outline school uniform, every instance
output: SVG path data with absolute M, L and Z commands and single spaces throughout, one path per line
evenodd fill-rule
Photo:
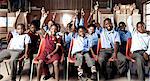
M 59 61 L 60 59 L 60 53 L 59 52 L 60 50 L 55 53 L 54 55 L 50 56 L 50 59 L 46 57 L 56 49 L 56 45 L 61 45 L 61 39 L 60 39 L 56 37 L 54 38 L 50 35 L 46 34 L 45 38 L 46 44 L 45 45 L 45 49 L 43 53 L 44 54 L 42 54 L 36 59 L 38 60 L 42 60 L 47 64 L 52 63 L 57 60 Z
M 131 37 L 131 33 L 129 31 L 125 30 L 126 31 L 118 30 L 120 36 L 121 42 L 120 49 L 119 49 L 122 54 L 123 52 L 124 56 L 126 52 L 126 44 L 128 39 L 133 37 Z
M 0 52 L 0 62 L 2 62 L 5 58 L 10 57 L 12 58 L 10 58 L 11 62 L 10 64 L 12 68 L 11 69 L 11 79 L 14 80 L 16 79 L 17 63 L 17 60 L 19 56 L 24 50 L 25 48 L 24 49 L 25 44 L 27 44 L 31 43 L 30 37 L 26 34 L 22 34 L 24 35 L 19 35 L 12 38 L 10 41 L 8 49 L 5 49 Z
M 109 58 L 113 55 L 114 51 L 114 43 L 117 42 L 118 42 L 120 46 L 121 44 L 120 36 L 118 32 L 114 30 L 108 31 L 107 29 L 103 28 L 102 27 L 102 32 L 100 33 L 101 45 L 102 49 L 101 47 L 99 54 L 99 59 L 98 59 L 100 66 L 101 71 L 102 69 L 102 74 L 101 72 L 102 76 L 106 77 L 105 78 L 107 77 L 106 66 L 107 63 Z M 126 61 L 126 57 L 122 54 L 119 52 L 117 54 L 118 59 L 117 57 L 118 60 L 116 65 L 114 66 L 117 66 L 120 73 L 121 74 L 125 72 L 126 70 L 126 65 L 127 65 Z
M 75 24 L 76 28 L 78 28 L 80 26 L 84 26 L 84 18 L 81 18 L 80 20 L 77 18 L 76 17 Z
M 132 37 L 132 41 L 131 50 L 129 50 L 133 53 L 133 57 L 136 61 L 137 65 L 137 71 L 138 77 L 140 81 L 145 81 L 145 77 L 144 76 L 145 72 L 144 69 L 144 65 L 145 61 L 143 57 L 143 53 L 146 52 L 149 56 L 150 54 L 150 36 L 146 33 L 140 33 L 133 27 L 132 22 L 132 16 L 129 16 L 127 20 L 127 25 L 128 23 L 129 30 L 131 33 Z
M 90 42 L 87 37 L 83 37 L 85 38 L 79 36 L 79 34 L 77 37 L 73 38 L 73 42 L 74 40 L 73 45 L 71 53 L 73 57 L 74 54 L 76 57 L 75 67 L 76 66 L 82 66 L 83 61 L 83 57 L 85 57 L 85 61 L 86 61 L 88 67 L 90 67 L 94 66 L 95 63 L 94 62 L 90 56 L 89 54 L 90 46 Z M 81 54 L 82 51 L 83 54 Z
M 94 52 L 95 53 L 96 53 L 98 41 L 98 38 L 100 38 L 100 35 L 95 32 L 94 33 L 90 35 L 91 34 L 87 34 L 87 36 L 89 40 L 91 43 L 90 44 L 90 48 L 91 46 Z

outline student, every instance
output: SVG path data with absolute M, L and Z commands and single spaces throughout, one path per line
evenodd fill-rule
M 100 70 L 102 71 L 101 74 L 106 80 L 108 76 L 107 77 L 106 66 L 108 61 L 117 61 L 116 67 L 117 66 L 119 70 L 120 75 L 121 74 L 125 73 L 126 69 L 126 57 L 122 54 L 120 53 L 118 49 L 119 49 L 119 45 L 121 45 L 120 37 L 118 32 L 113 29 L 113 25 L 112 24 L 111 19 L 107 18 L 104 21 L 104 27 L 102 28 L 101 29 L 100 37 L 101 41 L 100 39 L 101 45 L 101 49 L 100 49 L 98 61 L 100 65 Z
M 147 55 L 150 55 L 150 37 L 147 33 L 145 28 L 145 24 L 142 22 L 138 22 L 135 28 L 133 27 L 132 22 L 133 22 L 132 17 L 133 9 L 131 9 L 132 11 L 131 15 L 128 17 L 127 22 L 129 29 L 130 33 L 131 31 L 132 38 L 131 51 L 133 54 L 132 58 L 134 59 L 133 63 L 134 61 L 137 65 L 137 72 L 139 81 L 145 81 L 145 78 L 144 73 L 145 75 L 144 63 L 149 60 L 148 58 L 149 56 Z
M 78 76 L 81 77 L 83 76 L 83 71 L 82 67 L 83 63 L 82 65 L 83 61 L 83 57 L 85 57 L 85 60 L 87 64 L 87 66 L 91 68 L 91 70 L 92 74 L 91 79 L 96 79 L 96 70 L 95 63 L 92 58 L 91 58 L 89 53 L 90 49 L 90 42 L 86 36 L 85 35 L 85 28 L 83 27 L 78 27 L 78 36 L 74 38 L 73 39 L 74 43 L 73 41 L 73 44 L 71 52 L 72 56 L 75 55 L 76 59 L 75 66 L 78 66 L 77 71 L 78 69 Z
M 41 68 L 43 67 L 43 63 L 44 65 L 47 64 L 45 65 L 52 64 L 53 64 L 54 69 L 55 79 L 58 81 L 59 79 L 59 70 L 58 65 L 61 59 L 60 56 L 62 54 L 59 54 L 63 52 L 62 51 L 60 48 L 61 48 L 61 44 L 62 40 L 61 37 L 56 35 L 56 34 L 58 30 L 58 28 L 56 24 L 53 24 L 49 29 L 50 31 L 48 32 L 44 31 L 43 26 L 42 28 L 42 24 L 43 24 L 45 20 L 48 15 L 48 13 L 44 13 L 43 17 L 41 17 L 41 26 L 40 24 L 41 28 L 40 26 L 42 33 L 43 37 L 45 38 L 46 42 L 45 50 L 44 51 L 42 55 L 41 53 L 41 57 L 40 55 L 38 59 L 39 61 L 38 68 L 37 77 L 37 81 L 40 81 L 42 71 Z M 43 70 L 46 75 L 47 76 L 45 76 L 47 80 L 50 76 L 49 77 L 48 67 L 46 66 L 44 66 L 44 70 Z
M 126 24 L 124 22 L 120 22 L 119 25 L 118 29 L 117 30 L 119 33 L 121 41 L 120 52 L 125 55 L 126 49 L 126 44 L 128 39 L 131 38 L 131 33 L 127 30 L 126 29 Z
M 31 43 L 30 37 L 26 34 L 24 34 L 25 28 L 26 27 L 22 24 L 18 24 L 16 30 L 19 35 L 16 36 L 11 39 L 8 45 L 7 49 L 2 50 L 0 53 L 0 62 L 2 62 L 5 58 L 10 57 L 12 58 L 10 58 L 11 62 L 10 64 L 11 66 L 11 81 L 16 81 L 16 77 L 17 65 L 17 60 L 20 59 L 24 58 L 28 58 L 28 44 Z M 24 50 L 24 55 L 20 58 L 18 58 L 21 53 L 23 53 Z
M 51 34 L 46 33 L 45 37 L 46 43 L 45 49 L 42 55 L 41 56 L 40 55 L 38 59 L 39 61 L 38 68 L 37 77 L 37 81 L 40 81 L 41 73 L 41 68 L 43 63 L 49 64 L 52 63 L 54 67 L 55 79 L 58 81 L 59 79 L 59 72 L 58 65 L 60 58 L 60 54 L 59 56 L 58 49 L 60 48 L 61 44 L 61 39 L 56 37 L 57 27 L 55 24 L 53 25 L 52 25 L 50 30 Z
M 95 54 L 97 50 L 98 38 L 100 38 L 100 34 L 97 34 L 95 31 L 96 26 L 94 24 L 90 24 L 89 26 L 88 24 L 88 32 L 87 36 L 88 38 L 91 42 L 90 48 L 91 46 Z

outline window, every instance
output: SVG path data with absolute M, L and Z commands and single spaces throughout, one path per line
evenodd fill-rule
M 143 21 L 144 21 L 146 25 L 146 28 L 149 32 L 150 30 L 150 1 L 149 1 L 143 4 Z

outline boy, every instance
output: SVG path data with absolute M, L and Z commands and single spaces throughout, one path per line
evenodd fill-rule
M 16 81 L 16 77 L 17 63 L 18 58 L 21 53 L 23 53 L 24 50 L 24 55 L 20 58 L 28 58 L 28 44 L 31 43 L 30 37 L 26 34 L 24 34 L 25 28 L 26 27 L 22 24 L 18 24 L 16 30 L 19 35 L 16 36 L 11 39 L 9 43 L 8 48 L 1 51 L 0 54 L 0 62 L 2 62 L 5 58 L 10 57 L 12 58 L 10 58 L 11 62 L 10 65 L 11 63 L 11 81 Z
M 145 77 L 144 76 L 145 73 L 144 68 L 145 70 L 144 65 L 144 63 L 149 60 L 148 55 L 150 55 L 150 37 L 147 33 L 145 28 L 145 24 L 142 22 L 138 22 L 135 29 L 132 24 L 132 20 L 133 22 L 132 17 L 133 9 L 131 9 L 132 11 L 131 15 L 128 17 L 127 22 L 129 28 L 129 32 L 130 31 L 132 36 L 132 40 L 131 51 L 133 54 L 132 58 L 136 60 L 133 61 L 137 64 L 137 72 L 139 80 L 140 81 L 145 81 Z
M 126 44 L 128 39 L 131 38 L 131 33 L 127 30 L 126 29 L 126 24 L 124 22 L 120 22 L 119 25 L 118 29 L 117 30 L 119 33 L 121 41 L 120 52 L 124 54 L 125 56 L 126 50 Z
M 72 49 L 71 54 L 76 56 L 76 59 L 75 66 L 78 66 L 78 70 L 77 68 L 78 72 L 78 76 L 81 77 L 83 76 L 83 69 L 81 68 L 82 66 L 83 61 L 83 57 L 85 57 L 85 60 L 89 68 L 90 66 L 92 74 L 91 79 L 96 79 L 96 75 L 95 77 L 96 73 L 96 69 L 95 64 L 91 57 L 90 56 L 89 52 L 90 50 L 90 42 L 86 36 L 85 35 L 85 31 L 84 27 L 79 27 L 78 30 L 78 36 L 74 38 L 73 39 L 74 43 L 73 41 L 73 45 Z
M 105 27 L 101 28 L 100 36 L 101 40 L 101 46 L 102 48 L 100 49 L 98 61 L 99 61 L 101 72 L 102 70 L 102 74 L 101 74 L 105 79 L 109 76 L 107 76 L 106 67 L 108 61 L 117 61 L 118 65 L 117 63 L 116 67 L 117 65 L 120 73 L 121 74 L 125 73 L 126 69 L 126 57 L 122 54 L 120 53 L 118 49 L 120 44 L 121 44 L 119 33 L 113 29 L 113 25 L 112 24 L 111 19 L 107 18 L 104 21 L 104 26 Z

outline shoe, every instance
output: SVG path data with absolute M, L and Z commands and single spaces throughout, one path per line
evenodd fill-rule
M 95 71 L 93 74 L 92 72 L 91 79 L 92 80 L 96 80 L 97 79 L 97 75 L 96 77 L 97 73 Z
M 0 73 L 0 81 L 3 77 Z
M 47 80 L 51 77 L 50 73 L 49 75 L 45 75 L 43 78 L 43 80 Z

